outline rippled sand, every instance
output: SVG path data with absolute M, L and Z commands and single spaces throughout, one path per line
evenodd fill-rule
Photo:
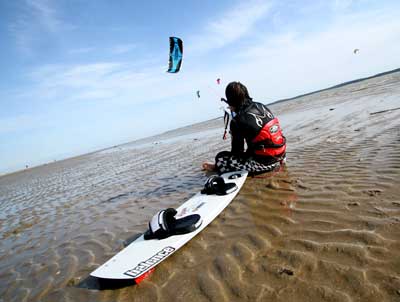
M 287 165 L 283 170 L 248 179 L 237 197 L 216 220 L 184 247 L 161 264 L 149 278 L 137 286 L 117 284 L 114 289 L 102 289 L 88 274 L 116 253 L 128 242 L 145 230 L 149 219 L 158 209 L 177 206 L 201 189 L 206 176 L 199 168 L 203 160 L 211 160 L 216 152 L 229 148 L 228 142 L 222 142 L 223 123 L 220 119 L 206 122 L 148 139 L 9 175 L 0 177 L 0 301 L 400 301 L 400 110 L 370 115 L 374 112 L 400 107 L 400 73 L 395 73 L 271 106 L 281 119 L 289 143 Z

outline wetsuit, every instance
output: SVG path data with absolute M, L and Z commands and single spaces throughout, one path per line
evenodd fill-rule
M 249 100 L 246 100 L 230 123 L 230 130 L 232 137 L 232 147 L 231 152 L 225 151 L 219 153 L 216 157 L 216 165 L 218 172 L 222 173 L 230 171 L 241 170 L 245 170 L 255 174 L 270 171 L 276 168 L 285 158 L 286 144 L 286 140 L 282 133 L 278 120 L 266 106 L 260 103 Z M 247 150 L 245 151 L 244 146 L 245 141 L 247 145 Z

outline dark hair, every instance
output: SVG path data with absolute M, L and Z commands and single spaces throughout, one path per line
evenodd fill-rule
M 242 83 L 238 82 L 232 82 L 228 84 L 226 88 L 225 93 L 227 99 L 227 103 L 231 106 L 236 107 L 234 108 L 239 109 L 243 104 L 246 100 L 251 100 L 252 98 L 250 97 L 247 89 Z

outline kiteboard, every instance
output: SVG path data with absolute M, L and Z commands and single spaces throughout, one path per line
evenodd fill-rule
M 195 230 L 189 233 L 180 235 L 175 235 L 162 239 L 145 239 L 145 235 L 142 235 L 121 251 L 91 273 L 91 276 L 103 279 L 133 279 L 137 284 L 148 276 L 156 266 L 170 256 L 205 228 L 211 221 L 215 219 L 234 198 L 236 196 L 246 180 L 247 175 L 247 171 L 240 171 L 226 173 L 221 175 L 225 183 L 236 189 L 228 191 L 225 195 L 217 194 L 204 193 L 204 190 L 196 194 L 176 209 L 177 213 L 177 218 L 195 214 L 200 215 L 202 220 L 201 225 Z

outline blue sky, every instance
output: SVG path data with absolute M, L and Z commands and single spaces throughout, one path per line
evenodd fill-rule
M 221 114 L 219 97 L 223 95 L 224 86 L 232 80 L 239 80 L 248 87 L 253 98 L 266 103 L 400 67 L 400 36 L 399 1 L 342 0 L 338 1 L 102 1 L 66 1 L 22 0 L 18 1 L 0 1 L 0 174 L 84 153 L 130 141 L 182 126 L 216 117 Z M 179 36 L 184 42 L 184 57 L 181 71 L 177 74 L 166 74 L 168 62 L 168 36 Z M 201 90 L 201 99 L 196 98 L 196 90 Z M 353 54 L 354 48 L 360 48 L 360 53 Z M 222 79 L 221 85 L 216 84 L 217 77 Z

